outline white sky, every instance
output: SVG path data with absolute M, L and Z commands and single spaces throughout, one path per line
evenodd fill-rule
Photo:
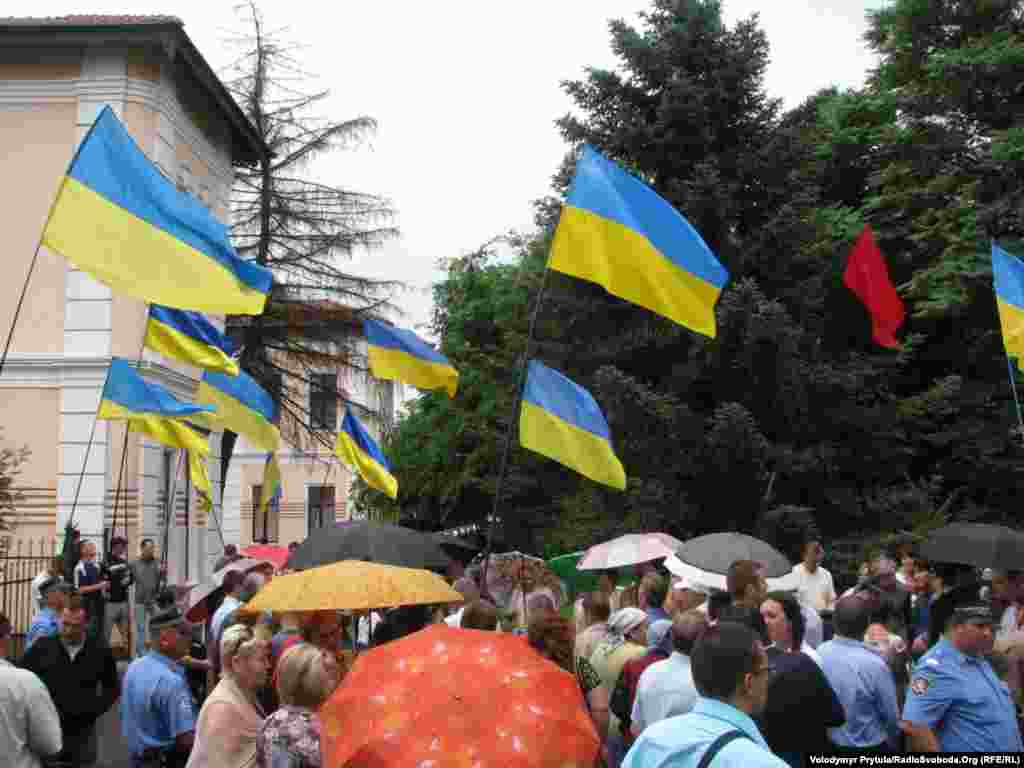
M 324 111 L 335 120 L 366 114 L 379 120 L 379 132 L 368 146 L 320 161 L 314 172 L 319 179 L 390 197 L 398 210 L 402 237 L 378 251 L 355 258 L 353 269 L 365 274 L 400 279 L 411 286 L 398 300 L 408 326 L 417 326 L 429 318 L 429 284 L 438 277 L 436 260 L 466 253 L 509 228 L 528 230 L 532 224 L 531 201 L 549 192 L 549 181 L 566 149 L 552 121 L 572 109 L 558 82 L 581 77 L 586 66 L 613 67 L 607 23 L 612 17 L 635 21 L 637 11 L 650 7 L 649 0 L 522 0 L 517 3 L 395 0 L 325 3 L 309 0 L 263 0 L 259 3 L 268 29 L 287 28 L 287 37 L 304 45 L 302 64 L 319 79 L 309 86 L 332 91 Z M 772 48 L 765 86 L 792 107 L 823 86 L 858 87 L 875 61 L 862 42 L 866 9 L 884 5 L 884 0 L 724 0 L 725 15 L 729 24 L 758 11 Z M 84 13 L 175 14 L 184 20 L 187 33 L 216 71 L 229 64 L 231 53 L 223 39 L 245 29 L 231 0 L 88 0 L 4 0 L 3 15 L 44 16 Z

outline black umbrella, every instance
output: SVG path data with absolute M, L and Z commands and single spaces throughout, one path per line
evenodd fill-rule
M 450 560 L 436 540 L 429 534 L 389 524 L 366 522 L 338 523 L 330 528 L 317 529 L 294 551 L 289 560 L 289 568 L 303 569 L 332 563 L 343 560 L 363 560 L 383 564 L 426 569 L 445 569 L 450 564 Z
M 764 568 L 764 575 L 769 578 L 777 578 L 790 574 L 791 564 L 785 556 L 766 542 L 748 535 L 734 532 L 721 532 L 702 536 L 687 541 L 677 552 L 677 557 L 685 563 L 705 571 L 717 574 L 727 574 L 729 566 L 737 560 L 751 560 L 762 564 Z
M 462 563 L 466 564 L 473 560 L 476 554 L 480 552 L 482 548 L 469 542 L 464 539 L 439 533 L 434 533 L 433 537 L 440 545 L 445 554 Z
M 1024 534 L 1004 526 L 978 523 L 954 523 L 934 530 L 921 545 L 920 550 L 923 557 L 936 562 L 966 564 L 981 568 L 987 567 L 1002 570 L 1020 569 L 1024 558 Z

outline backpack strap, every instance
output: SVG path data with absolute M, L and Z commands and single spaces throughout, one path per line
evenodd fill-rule
M 746 734 L 739 730 L 732 730 L 724 733 L 717 737 L 709 746 L 702 756 L 698 764 L 697 768 L 709 768 L 713 760 L 722 749 L 731 742 L 740 738 L 749 738 Z

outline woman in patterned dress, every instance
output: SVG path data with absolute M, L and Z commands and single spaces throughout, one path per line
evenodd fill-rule
M 337 667 L 323 650 L 307 643 L 299 643 L 284 652 L 277 666 L 277 691 L 281 706 L 276 712 L 266 719 L 257 737 L 256 764 L 258 768 L 321 768 L 320 737 L 320 721 L 316 712 L 338 685 Z

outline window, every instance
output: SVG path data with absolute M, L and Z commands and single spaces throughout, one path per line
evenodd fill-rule
M 310 388 L 310 429 L 335 431 L 337 425 L 337 397 L 336 393 L 337 375 L 333 373 L 327 374 L 312 374 Z
M 252 505 L 253 517 L 252 540 L 259 543 L 275 543 L 279 540 L 280 492 L 271 498 L 265 510 L 261 511 L 263 485 L 252 485 Z
M 333 525 L 335 521 L 335 487 L 331 485 L 312 485 L 307 487 L 307 526 L 310 533 L 317 529 Z

